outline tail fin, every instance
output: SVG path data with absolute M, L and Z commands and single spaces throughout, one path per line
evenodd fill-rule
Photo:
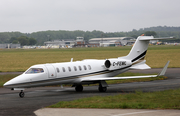
M 152 40 L 166 39 L 170 39 L 174 37 L 162 38 L 155 38 L 152 36 L 139 36 L 136 40 L 134 45 L 131 50 L 127 56 L 125 56 L 126 59 L 131 60 L 132 63 L 137 62 L 139 60 L 144 59 L 145 56 L 148 48 L 149 41 Z

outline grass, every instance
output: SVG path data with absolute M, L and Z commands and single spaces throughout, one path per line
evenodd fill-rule
M 173 68 L 180 67 L 180 63 L 176 63 L 179 62 L 180 62 L 180 58 L 179 60 L 180 54 L 180 46 L 150 46 L 147 52 L 146 58 L 147 62 L 146 63 L 150 65 L 150 66 L 154 68 L 159 68 L 164 66 L 162 64 L 166 65 L 165 64 L 169 59 L 170 61 L 169 67 Z
M 0 75 L 0 87 L 2 87 L 4 83 L 17 76 L 19 75 L 16 74 L 9 74 L 5 75 Z
M 101 96 L 97 96 L 85 98 L 80 99 L 72 101 L 61 101 L 53 105 L 49 106 L 49 108 L 102 108 L 121 109 L 180 109 L 180 89 L 175 89 L 177 90 L 168 90 L 156 92 L 150 92 L 144 93 L 140 91 L 136 91 L 135 93 L 123 94 L 121 94 L 113 96 L 107 96 L 103 97 Z
M 93 48 L 82 48 L 62 49 L 31 49 L 27 50 L 21 49 L 1 49 L 0 52 L 0 72 L 11 72 L 24 71 L 30 67 L 31 66 L 37 64 L 51 63 L 60 62 L 69 62 L 71 58 L 74 58 L 74 61 L 86 59 L 99 59 L 116 58 L 122 56 L 124 56 L 128 54 L 131 48 L 130 46 L 125 46 L 127 47 L 113 47 Z M 158 68 L 163 67 L 165 63 L 169 60 L 171 61 L 169 67 L 180 67 L 180 63 L 176 63 L 180 61 L 179 56 L 180 58 L 180 46 L 165 46 L 161 45 L 163 46 L 149 46 L 149 48 L 146 56 L 147 64 L 153 68 Z

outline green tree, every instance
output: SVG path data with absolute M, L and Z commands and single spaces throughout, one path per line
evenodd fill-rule
M 13 43 L 14 41 L 18 42 L 18 38 L 16 37 L 11 37 L 9 41 L 9 43 Z
M 10 36 L 8 33 L 0 33 L 0 39 L 1 43 L 5 43 L 9 40 Z
M 146 31 L 145 34 L 147 36 L 156 36 L 157 35 L 156 32 L 152 31 Z
M 29 41 L 27 37 L 26 36 L 22 36 L 18 38 L 19 43 L 23 46 L 24 45 L 28 45 L 29 43 Z
M 16 44 L 20 43 L 19 42 L 18 40 L 15 40 L 11 43 Z
M 33 38 L 29 38 L 28 41 L 29 39 L 29 45 L 34 45 L 38 42 Z

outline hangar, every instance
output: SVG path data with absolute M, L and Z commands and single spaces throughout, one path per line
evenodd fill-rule
M 89 40 L 89 44 L 87 45 L 91 46 L 96 45 L 94 44 L 101 46 L 107 47 L 108 46 L 121 46 L 130 45 L 134 44 L 134 43 L 136 39 L 132 37 L 112 37 L 110 38 L 93 38 Z
M 58 40 L 56 40 L 44 42 L 45 46 L 47 46 L 49 48 L 65 48 L 80 47 L 85 47 L 86 45 L 86 43 L 83 37 L 77 37 L 76 40 L 72 39 Z
M 68 47 L 72 46 L 70 47 L 74 46 L 75 42 L 74 40 L 53 40 L 55 41 L 50 41 L 44 42 L 45 46 L 47 46 L 49 48 L 62 48 Z
M 20 48 L 22 46 L 19 44 L 5 43 L 7 44 L 0 44 L 0 49 L 2 49 L 9 48 L 7 49 L 12 48 Z
M 61 40 L 57 40 L 44 42 L 45 46 L 49 48 L 64 48 L 81 47 L 96 47 L 103 46 L 101 47 L 116 46 L 121 46 L 130 45 L 134 44 L 134 43 L 136 39 L 132 37 L 119 37 L 103 38 L 93 38 L 88 41 L 90 42 L 86 42 L 83 37 L 77 37 L 76 40 L 67 40 L 69 39 Z

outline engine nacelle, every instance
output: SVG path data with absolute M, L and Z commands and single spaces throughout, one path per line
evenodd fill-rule
M 131 65 L 132 64 L 131 61 L 127 60 L 119 59 L 109 59 L 105 61 L 104 65 L 106 69 L 110 70 L 114 70 L 126 67 Z

